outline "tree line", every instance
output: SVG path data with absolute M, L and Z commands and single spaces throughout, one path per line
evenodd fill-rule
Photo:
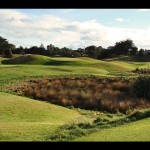
M 122 41 L 116 42 L 114 46 L 109 46 L 107 49 L 102 47 L 103 46 L 98 46 L 98 47 L 94 45 L 88 46 L 84 48 L 79 48 L 76 50 L 74 50 L 70 48 L 65 47 L 61 48 L 55 46 L 51 44 L 46 46 L 48 47 L 46 48 L 45 49 L 42 43 L 39 47 L 37 46 L 32 46 L 29 48 L 24 48 L 21 46 L 17 48 L 16 49 L 15 45 L 9 43 L 6 38 L 0 37 L 0 55 L 2 55 L 2 57 L 12 57 L 14 53 L 15 54 L 23 54 L 21 55 L 28 54 L 36 54 L 48 56 L 53 57 L 89 57 L 97 59 L 102 59 L 114 57 L 120 55 L 144 55 L 144 50 L 142 49 L 141 48 L 138 52 L 138 48 L 137 48 L 132 40 L 128 39 Z

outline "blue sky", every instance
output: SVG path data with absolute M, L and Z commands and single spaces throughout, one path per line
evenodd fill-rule
M 34 45 L 39 46 L 42 42 L 46 48 L 47 44 L 52 44 L 61 48 L 65 46 L 71 48 L 76 49 L 80 47 L 85 47 L 91 45 L 101 46 L 105 48 L 111 45 L 113 45 L 118 41 L 128 39 L 126 38 L 132 39 L 135 44 L 139 48 L 143 48 L 150 49 L 150 9 L 0 9 L 0 30 L 1 36 L 6 38 L 12 43 L 16 45 L 17 47 L 21 45 L 24 47 L 29 47 Z

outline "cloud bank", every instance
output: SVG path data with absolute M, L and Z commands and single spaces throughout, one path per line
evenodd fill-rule
M 118 41 L 128 39 L 126 38 L 132 39 L 136 46 L 146 48 L 150 48 L 150 28 L 145 29 L 122 28 L 120 27 L 106 26 L 95 20 L 79 21 L 73 21 L 61 18 L 53 15 L 47 14 L 43 15 L 39 15 L 23 13 L 15 10 L 2 9 L 0 12 L 0 31 L 1 35 L 9 40 L 9 41 L 17 46 L 29 47 L 35 45 L 39 46 L 42 42 L 46 47 L 48 44 L 52 44 L 61 48 L 65 46 L 71 48 L 76 49 L 80 47 L 85 47 L 91 45 L 101 46 L 106 48 L 109 46 L 113 45 Z M 123 22 L 129 21 L 122 18 L 116 18 L 116 21 Z

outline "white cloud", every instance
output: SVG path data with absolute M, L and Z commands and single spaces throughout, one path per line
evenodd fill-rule
M 92 45 L 107 47 L 115 44 L 115 42 L 129 38 L 133 40 L 136 45 L 142 47 L 150 47 L 150 28 L 146 29 L 133 29 L 129 28 L 109 27 L 97 22 L 96 20 L 76 21 L 67 20 L 51 15 L 31 15 L 12 10 L 0 10 L 0 31 L 1 35 L 9 40 L 9 41 L 17 46 L 21 45 L 25 47 L 29 47 L 35 45 L 39 46 L 42 42 L 45 46 L 49 44 L 54 44 L 55 46 L 62 47 L 66 46 L 67 47 L 77 48 Z
M 150 11 L 150 9 L 138 9 L 139 12 L 146 12 Z
M 75 9 L 65 9 L 61 12 L 63 13 L 67 13 L 77 10 Z
M 122 18 L 116 18 L 115 20 L 118 22 L 129 22 L 130 20 Z

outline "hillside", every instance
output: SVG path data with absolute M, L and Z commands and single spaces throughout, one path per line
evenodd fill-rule
M 53 133 L 57 128 L 65 123 L 81 116 L 78 112 L 62 107 L 47 103 L 23 97 L 13 95 L 0 92 L 0 141 L 8 141 L 6 140 L 13 141 L 38 141 L 47 140 L 51 133 Z
M 10 59 L 8 59 L 2 60 L 2 64 L 25 64 L 40 65 L 62 65 L 60 66 L 65 65 L 88 65 L 88 62 L 83 60 L 81 60 L 77 58 L 70 58 L 60 57 L 52 58 L 54 57 L 49 57 L 41 55 L 38 55 L 28 54 L 26 55 L 16 56 Z
M 19 57 L 16 56 L 10 59 L 4 60 L 3 59 L 2 64 L 38 64 L 36 65 L 40 64 L 42 65 L 43 64 L 47 64 L 45 63 L 49 62 L 49 58 L 45 56 L 36 55 L 32 55 L 28 54 L 27 55 L 17 56 Z
M 90 66 L 99 65 L 96 67 L 100 67 L 108 71 L 111 69 L 121 70 L 121 68 L 126 69 L 124 70 L 129 70 L 134 67 L 138 65 L 146 64 L 150 64 L 149 63 L 150 60 L 146 60 L 150 57 L 146 58 L 143 56 L 143 58 L 136 57 L 122 56 L 114 58 L 105 59 L 103 60 L 99 60 L 87 57 L 70 58 L 66 57 L 49 57 L 41 55 L 38 55 L 29 54 L 25 55 L 16 55 L 12 58 L 8 59 L 5 58 L 1 59 L 1 64 L 10 64 L 8 65 L 16 64 L 20 64 L 41 65 L 61 66 L 82 66 Z M 141 62 L 137 60 L 139 59 L 143 59 L 145 58 L 145 61 Z M 118 68 L 115 68 L 116 67 Z
M 126 125 L 122 125 L 117 127 L 113 127 L 108 129 L 104 129 L 80 138 L 76 139 L 76 141 L 130 141 L 150 141 L 150 131 L 149 133 L 150 125 L 150 118 L 146 118 L 148 119 L 144 119 L 131 123 L 130 123 Z
M 52 75 L 75 75 L 73 74 L 79 75 L 83 75 L 88 74 L 92 75 L 109 76 L 115 76 L 119 74 L 117 73 L 125 74 L 128 76 L 132 75 L 130 71 L 133 70 L 138 67 L 140 68 L 143 67 L 147 67 L 150 63 L 150 62 L 136 62 L 124 60 L 98 60 L 86 57 L 75 58 L 57 57 L 53 57 L 55 58 L 45 56 L 37 55 L 29 55 L 25 56 L 20 56 L 9 59 L 2 60 L 2 65 L 1 63 L 0 68 L 2 71 L 0 77 L 0 79 L 5 79 L 16 78 L 24 76 L 31 76 Z

